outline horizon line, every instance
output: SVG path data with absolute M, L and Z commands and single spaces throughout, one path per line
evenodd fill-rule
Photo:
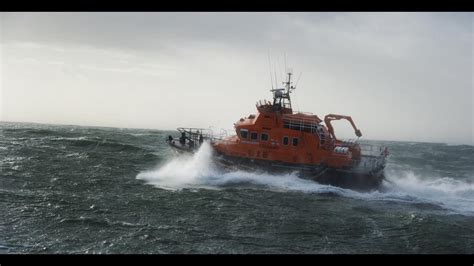
M 12 121 L 0 120 L 0 123 L 9 123 L 32 124 L 46 125 L 57 126 L 70 126 L 83 127 L 100 128 L 123 129 L 133 129 L 148 130 L 171 131 L 176 131 L 176 129 L 167 129 L 153 128 L 131 127 L 108 126 L 100 126 L 88 125 L 74 124 L 52 123 L 37 122 L 23 121 Z M 422 141 L 404 140 L 399 140 L 377 139 L 366 139 L 364 140 L 374 141 L 397 142 L 406 142 L 410 143 L 411 142 L 420 143 L 435 144 L 458 145 L 474 146 L 474 143 L 459 143 L 437 142 Z

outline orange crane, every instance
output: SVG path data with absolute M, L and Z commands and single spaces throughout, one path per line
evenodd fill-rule
M 358 129 L 357 128 L 352 119 L 350 116 L 341 115 L 333 114 L 329 114 L 325 116 L 324 121 L 326 125 L 331 136 L 336 140 L 336 135 L 335 137 L 333 126 L 332 128 L 331 122 L 332 120 L 336 120 L 345 119 L 349 121 L 354 129 L 357 137 L 361 137 L 362 135 L 361 131 Z

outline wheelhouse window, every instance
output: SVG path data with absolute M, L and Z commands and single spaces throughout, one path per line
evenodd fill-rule
M 298 138 L 293 138 L 292 141 L 293 146 L 297 146 L 298 144 Z
M 251 140 L 258 140 L 258 133 L 256 132 L 251 132 Z
M 268 135 L 267 133 L 262 133 L 261 136 L 261 141 L 268 141 L 269 136 Z
M 286 147 L 289 143 L 289 137 L 285 136 L 284 138 L 283 136 L 283 145 L 286 145 Z
M 246 129 L 241 129 L 240 131 L 240 135 L 242 139 L 247 139 L 248 137 L 248 130 Z

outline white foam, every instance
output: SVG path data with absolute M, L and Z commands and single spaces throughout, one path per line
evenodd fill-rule
M 140 173 L 137 178 L 147 181 L 149 183 L 161 188 L 170 189 L 197 188 L 201 187 L 210 188 L 208 187 L 218 188 L 226 185 L 250 183 L 277 190 L 291 190 L 309 192 L 318 191 L 321 189 L 329 189 L 340 190 L 330 186 L 321 185 L 315 182 L 298 178 L 296 173 L 281 175 L 273 175 L 265 173 L 256 173 L 244 171 L 223 172 L 217 169 L 212 161 L 212 149 L 206 141 L 193 156 L 185 155 L 179 156 L 174 158 L 153 170 Z
M 412 197 L 416 200 L 426 202 L 433 203 L 445 208 L 467 214 L 474 215 L 474 183 L 469 182 L 448 177 L 424 177 L 416 174 L 411 171 L 408 170 L 404 171 L 387 171 L 387 178 L 392 182 L 386 186 L 390 189 L 386 194 L 389 196 L 397 192 L 399 196 Z
M 335 193 L 342 196 L 365 200 L 374 200 L 408 202 L 418 202 L 435 204 L 444 208 L 465 214 L 474 215 L 474 184 L 447 177 L 435 178 L 423 178 L 410 171 L 401 171 L 390 170 L 386 171 L 389 182 L 385 184 L 387 191 L 380 192 L 363 193 L 337 187 L 319 184 L 314 181 L 298 178 L 297 173 L 281 175 L 274 175 L 266 173 L 256 173 L 244 171 L 223 172 L 217 169 L 212 162 L 212 148 L 206 141 L 194 155 L 180 156 L 174 158 L 153 170 L 140 173 L 137 178 L 164 189 L 179 190 L 185 188 L 197 188 L 218 189 L 224 186 L 249 183 L 276 191 L 297 191 L 307 193 Z
M 192 156 L 185 156 L 185 155 L 174 158 L 163 165 L 154 170 L 141 173 L 136 177 L 139 179 L 145 180 L 156 186 L 168 189 L 180 189 L 190 187 L 194 187 L 205 183 L 202 179 L 213 174 L 215 171 L 211 161 L 212 150 L 209 144 L 205 142 L 198 151 Z

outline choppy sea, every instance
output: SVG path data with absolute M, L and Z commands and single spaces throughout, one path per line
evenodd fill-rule
M 387 162 L 385 182 L 381 191 L 361 192 L 324 185 L 308 180 L 298 178 L 297 173 L 278 175 L 240 171 L 224 173 L 213 166 L 210 146 L 205 145 L 193 156 L 176 155 L 165 143 L 165 137 L 175 132 L 139 129 L 83 127 L 0 122 L 0 253 L 285 253 L 373 253 L 474 253 L 474 146 L 405 142 L 374 142 L 388 146 L 391 154 Z

